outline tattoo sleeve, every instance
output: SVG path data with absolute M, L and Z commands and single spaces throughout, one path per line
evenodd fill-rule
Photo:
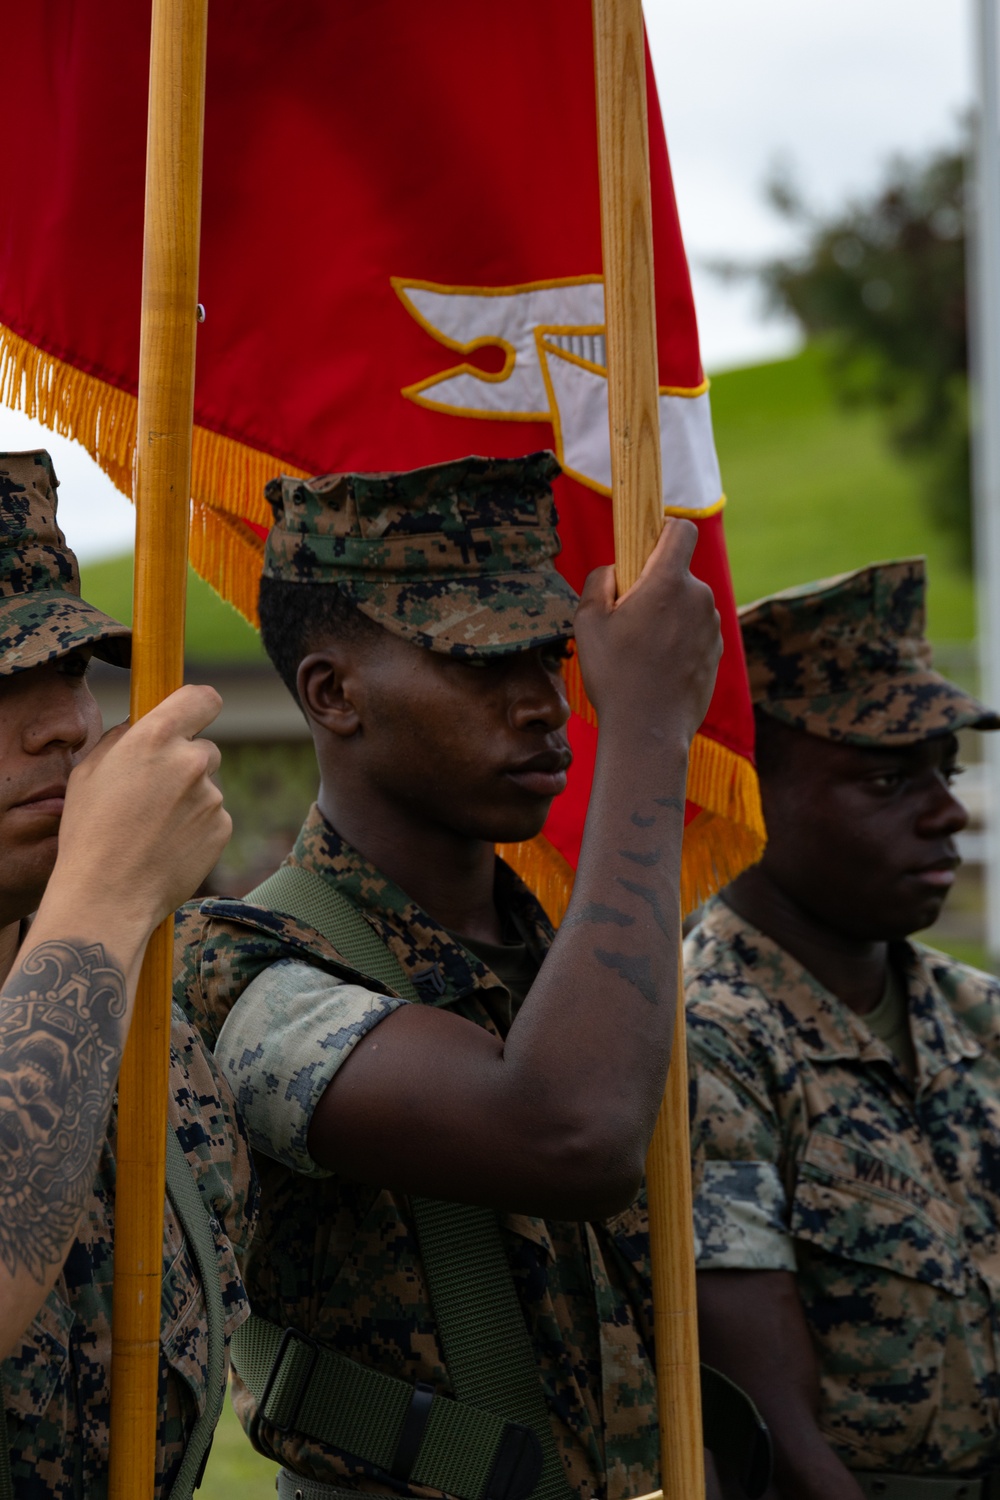
M 41 1283 L 48 1268 L 63 1260 L 91 1184 L 106 1130 L 122 1048 L 127 995 L 124 975 L 101 946 L 52 941 L 38 944 L 17 962 L 0 995 L 0 1259 L 12 1276 L 25 1269 Z

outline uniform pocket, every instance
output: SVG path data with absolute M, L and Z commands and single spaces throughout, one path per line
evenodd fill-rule
M 956 1296 L 965 1295 L 967 1280 L 961 1252 L 961 1230 L 958 1207 L 897 1164 L 856 1144 L 814 1131 L 801 1161 L 791 1208 L 791 1235 L 854 1263 L 882 1268 L 896 1275 L 931 1285 Z

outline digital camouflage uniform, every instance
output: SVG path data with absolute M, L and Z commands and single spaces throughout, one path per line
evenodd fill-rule
M 407 1197 L 335 1177 L 310 1159 L 305 1138 L 315 1105 L 346 1055 L 365 1033 L 401 1003 L 358 983 L 327 940 L 299 923 L 246 903 L 214 901 L 187 909 L 178 935 L 183 973 L 178 995 L 227 1070 L 248 1124 L 262 1180 L 262 1225 L 244 1270 L 254 1311 L 283 1326 L 291 1325 L 363 1364 L 452 1395 Z M 404 476 L 341 476 L 310 483 L 282 480 L 268 487 L 278 518 L 265 566 L 272 576 L 336 579 L 384 626 L 435 650 L 478 657 L 569 635 L 576 598 L 550 567 L 556 543 L 549 479 L 558 469 L 549 454 L 522 461 L 467 460 Z M 644 1199 L 607 1224 L 562 1223 L 514 1214 L 501 1217 L 501 1231 L 568 1479 L 582 1497 L 640 1495 L 658 1484 L 658 1449 Z M 344 841 L 313 807 L 290 857 L 346 894 L 384 941 L 415 986 L 421 1003 L 445 1007 L 502 1037 L 510 1021 L 509 996 L 495 975 Z M 279 1432 L 256 1417 L 251 1393 L 237 1387 L 237 1409 L 256 1446 L 301 1475 L 358 1489 L 387 1490 L 386 1477 L 318 1442 Z M 553 936 L 541 907 L 508 868 L 497 862 L 497 900 L 541 959 Z M 300 522 L 307 534 L 295 543 L 288 535 Z M 407 1493 L 434 1494 L 411 1484 Z
M 15 1493 L 26 1500 L 97 1500 L 106 1493 L 109 1444 L 111 1334 L 116 1118 L 114 1109 L 79 1232 L 54 1287 L 9 1357 L 0 1364 Z M 118 664 L 128 664 L 130 631 L 79 598 L 79 570 L 56 522 L 56 479 L 48 453 L 0 454 L 0 676 L 34 667 L 82 646 Z M 234 1252 L 246 1251 L 256 1210 L 256 1190 L 247 1144 L 228 1088 L 189 1020 L 173 1008 L 170 1063 L 170 1118 L 211 1215 L 228 1336 L 247 1314 L 248 1306 Z M 205 1402 L 208 1358 L 205 1301 L 194 1260 L 169 1199 L 165 1205 L 156 1494 L 166 1494 L 178 1468 L 186 1441 Z M 19 1097 L 17 1067 L 0 1058 L 0 1112 Z
M 917 1072 L 911 1085 L 894 1055 L 860 1017 L 824 989 L 795 959 L 716 898 L 684 945 L 692 1100 L 692 1140 L 698 1268 L 793 1271 L 818 1356 L 821 1379 L 820 1430 L 851 1469 L 959 1473 L 1000 1462 L 1000 982 L 912 941 L 893 945 L 892 962 L 905 981 Z M 924 574 L 920 559 L 878 566 L 767 599 L 741 613 L 752 691 L 757 709 L 808 733 L 864 745 L 908 744 L 967 725 L 995 727 L 992 711 L 933 672 L 923 632 Z

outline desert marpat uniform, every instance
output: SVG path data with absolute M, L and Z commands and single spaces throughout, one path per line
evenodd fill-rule
M 916 1088 L 910 1088 L 892 1052 L 859 1017 L 823 989 L 792 957 L 716 899 L 684 947 L 691 1074 L 698 1268 L 794 1271 L 817 1354 L 821 1380 L 820 1429 L 850 1468 L 960 1473 L 1000 1459 L 1000 982 L 912 941 L 894 946 L 894 956 L 906 981 L 917 1066 Z
M 312 930 L 266 910 L 235 902 L 212 901 L 185 910 L 178 936 L 185 968 L 179 997 L 213 1046 L 231 1009 L 251 981 L 276 964 L 298 960 L 297 986 L 284 982 L 260 993 L 253 1009 L 234 1012 L 217 1049 L 247 1122 L 262 1180 L 262 1224 L 243 1270 L 254 1312 L 301 1331 L 382 1372 L 452 1393 L 431 1310 L 407 1197 L 324 1173 L 309 1157 L 305 1139 L 314 1107 L 344 1058 L 367 1031 L 401 1002 L 344 980 L 345 966 L 329 943 Z M 582 1496 L 642 1494 L 658 1484 L 658 1446 L 645 1202 L 643 1197 L 607 1224 L 564 1223 L 513 1214 L 502 1218 L 502 1232 L 568 1479 Z M 445 1007 L 501 1036 L 509 1023 L 508 993 L 489 970 L 343 841 L 313 808 L 289 860 L 322 875 L 364 912 L 417 988 L 422 1003 Z M 291 1468 L 326 1482 L 385 1491 L 385 1477 L 322 1446 L 257 1421 L 250 1392 L 237 1388 L 237 1408 L 257 1447 Z M 551 928 L 534 898 L 506 866 L 498 862 L 498 900 L 541 959 L 551 940 Z
M 26 1500 L 97 1500 L 106 1493 L 109 1453 L 112 1286 L 116 1116 L 113 1110 L 89 1197 L 85 1204 L 78 1233 L 54 1287 L 0 1369 L 15 1493 Z M 0 453 L 0 676 L 36 667 L 81 647 L 121 666 L 129 662 L 130 630 L 81 599 L 78 565 L 57 523 L 56 477 L 48 452 Z M 248 1245 L 256 1213 L 256 1188 L 247 1143 L 228 1088 L 189 1020 L 175 1007 L 172 1015 L 169 1116 L 210 1215 L 228 1337 L 250 1312 L 235 1258 Z M 208 1349 L 205 1297 L 194 1259 L 169 1198 L 165 1200 L 156 1494 L 168 1491 L 207 1393 Z M 0 1108 L 16 1108 L 22 1097 L 18 1063 L 0 1058 Z

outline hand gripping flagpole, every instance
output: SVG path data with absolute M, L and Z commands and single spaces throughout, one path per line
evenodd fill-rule
M 593 0 L 616 576 L 619 593 L 635 582 L 662 529 L 663 515 L 651 205 L 645 73 L 645 45 L 641 0 Z M 704 1472 L 695 1289 L 683 987 L 680 976 L 672 1058 L 665 1092 L 647 1159 L 647 1172 L 663 1500 L 703 1500 Z
M 207 21 L 207 0 L 153 0 L 152 16 L 135 486 L 136 524 L 131 720 L 149 711 L 182 683 L 186 576 L 189 523 Z M 166 1125 L 167 1120 L 173 923 L 171 918 L 153 933 L 146 955 L 119 1083 L 111 1400 L 110 1500 L 145 1500 L 153 1495 L 156 1457 Z

